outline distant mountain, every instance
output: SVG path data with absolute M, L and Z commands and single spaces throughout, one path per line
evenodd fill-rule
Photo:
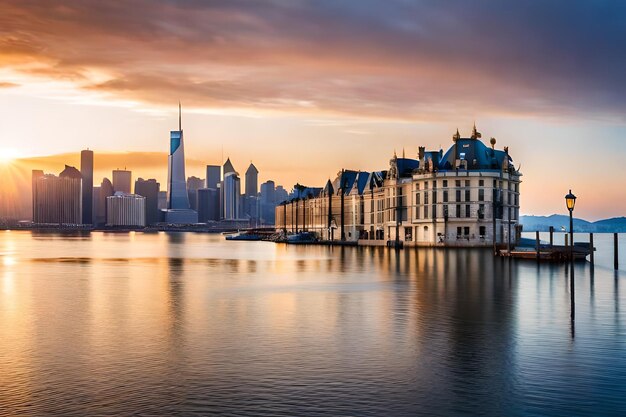
M 520 216 L 520 222 L 523 226 L 523 230 L 527 232 L 532 231 L 549 231 L 550 226 L 554 227 L 554 231 L 561 231 L 561 226 L 569 231 L 569 216 L 553 214 L 549 216 L 534 216 L 530 215 Z M 600 233 L 605 232 L 616 233 L 626 233 L 626 217 L 617 217 L 594 222 L 590 222 L 583 219 L 574 218 L 574 232 L 589 232 Z

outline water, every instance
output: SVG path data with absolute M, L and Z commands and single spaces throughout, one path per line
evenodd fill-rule
M 218 235 L 196 234 L 93 233 L 82 235 L 38 234 L 11 231 L 0 233 L 0 414 L 25 415 L 330 415 L 606 415 L 626 415 L 626 319 L 624 274 L 598 264 L 593 272 L 584 263 L 575 267 L 577 314 L 574 328 L 569 323 L 569 277 L 565 266 L 495 259 L 488 250 L 405 250 L 398 253 L 382 248 L 344 248 L 289 246 L 263 242 L 226 242 Z

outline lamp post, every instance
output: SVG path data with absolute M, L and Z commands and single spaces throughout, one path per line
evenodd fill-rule
M 574 287 L 574 269 L 573 246 L 574 245 L 573 238 L 573 212 L 575 205 L 576 200 L 576 196 L 572 194 L 570 189 L 569 192 L 565 197 L 566 202 L 566 206 L 569 212 L 570 226 L 570 246 L 569 250 L 570 270 L 570 286 L 571 308 L 571 320 L 573 321 L 575 318 L 575 310 Z

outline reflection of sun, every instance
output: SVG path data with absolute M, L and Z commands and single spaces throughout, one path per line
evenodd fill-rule
M 8 164 L 12 163 L 15 159 L 17 159 L 21 156 L 18 150 L 10 148 L 0 148 L 0 164 Z

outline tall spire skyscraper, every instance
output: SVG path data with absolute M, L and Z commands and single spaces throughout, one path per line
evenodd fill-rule
M 190 209 L 186 185 L 185 167 L 184 146 L 182 123 L 182 116 L 181 105 L 179 101 L 179 130 L 170 131 L 170 151 L 168 159 L 168 182 L 167 193 L 168 209 Z

